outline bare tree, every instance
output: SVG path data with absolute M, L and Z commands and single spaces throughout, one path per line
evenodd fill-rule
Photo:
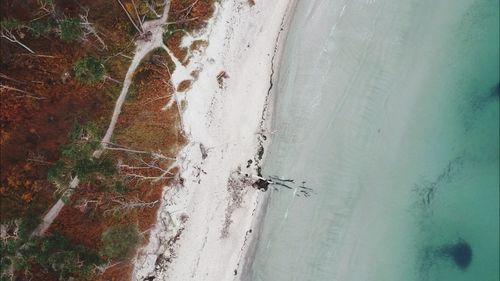
M 46 98 L 42 97 L 41 97 L 29 92 L 16 88 L 11 86 L 5 85 L 0 84 L 0 93 L 2 93 L 5 91 L 11 91 L 19 93 L 20 94 L 15 94 L 15 97 L 18 98 L 23 98 L 23 97 L 36 99 L 37 100 L 41 100 Z
M 146 105 L 157 101 L 160 100 L 171 98 L 172 95 L 170 94 L 165 94 L 163 95 L 157 94 L 154 96 L 150 97 L 146 99 L 145 100 L 145 101 L 140 104 L 142 105 Z
M 41 165 L 51 165 L 54 163 L 47 161 L 47 160 L 45 155 L 39 152 L 35 152 L 31 151 L 28 154 L 27 161 L 37 163 Z
M 39 16 L 32 20 L 37 20 L 44 17 L 49 16 L 56 17 L 56 14 L 55 5 L 53 0 L 38 0 L 38 4 L 40 5 L 38 15 L 39 13 Z
M 144 20 L 144 16 L 142 20 L 141 18 L 138 11 L 137 7 L 134 0 L 131 0 L 134 10 L 136 17 L 138 21 L 139 25 L 141 29 L 142 31 L 143 29 L 143 25 L 142 27 Z
M 149 180 L 153 182 L 157 182 L 161 180 L 170 179 L 175 177 L 175 174 L 171 172 L 172 164 L 177 158 L 165 156 L 161 151 L 155 152 L 151 152 L 140 150 L 132 149 L 122 145 L 106 142 L 106 150 L 121 151 L 136 156 L 130 159 L 135 164 L 127 163 L 119 163 L 118 167 L 120 171 L 126 178 L 138 180 L 138 181 L 145 180 Z
M 85 199 L 77 205 L 75 205 L 75 208 L 79 209 L 81 212 L 85 212 L 87 209 L 89 204 L 96 204 L 94 205 L 99 206 L 101 204 L 101 200 L 93 200 Z
M 5 39 L 12 43 L 16 44 L 20 46 L 31 53 L 34 54 L 35 52 L 27 46 L 21 42 L 19 40 L 14 34 L 15 30 L 17 30 L 21 27 L 16 25 L 18 25 L 18 23 L 11 22 L 12 24 L 11 23 L 10 25 L 8 21 L 4 21 L 1 23 L 0 30 L 0 37 Z
M 96 264 L 95 269 L 95 270 L 101 274 L 103 273 L 110 268 L 111 268 L 118 265 L 122 263 L 123 262 L 118 262 L 112 263 L 109 261 L 105 264 L 97 266 Z
M 150 154 L 150 152 L 139 150 L 132 149 L 122 145 L 114 143 L 108 142 L 103 143 L 106 144 L 106 150 L 110 150 L 121 151 L 136 154 Z
M 105 142 L 106 146 L 105 150 L 115 150 L 122 151 L 134 154 L 145 154 L 149 155 L 155 159 L 174 160 L 178 160 L 174 157 L 170 157 L 163 155 L 161 151 L 155 152 L 151 152 L 140 150 L 133 149 L 126 146 L 114 143 L 109 142 Z
M 161 15 L 157 12 L 156 11 L 154 6 L 153 5 L 152 1 L 145 0 L 144 2 L 144 0 L 142 1 L 143 3 L 150 12 L 154 14 L 156 18 L 161 18 Z M 163 2 L 163 7 L 165 4 L 165 2 Z
M 191 12 L 194 7 L 199 1 L 200 0 L 194 0 L 192 3 L 185 8 L 177 12 L 180 13 L 184 13 L 184 17 L 187 17 Z
M 107 46 L 104 41 L 99 35 L 94 25 L 95 24 L 90 23 L 88 19 L 88 17 L 89 9 L 84 9 L 85 13 L 79 16 L 81 21 L 81 25 L 84 32 L 84 38 L 85 38 L 90 35 L 94 36 L 101 46 L 101 50 L 107 50 Z
M 171 162 L 175 159 L 173 158 L 167 157 L 159 153 L 155 153 L 146 158 L 140 157 L 135 158 L 136 164 L 119 164 L 120 171 L 124 174 L 125 177 L 138 180 L 150 180 L 153 182 L 157 182 L 161 180 L 170 179 L 174 178 L 175 174 L 171 172 Z
M 128 200 L 121 196 L 113 198 L 112 197 L 111 201 L 115 206 L 105 211 L 104 210 L 104 214 L 111 213 L 109 212 L 113 213 L 125 211 L 130 211 L 134 209 L 138 209 L 151 208 L 155 207 L 159 202 L 159 200 L 152 201 L 150 202 L 146 202 L 137 198 L 138 197 Z
M 117 0 L 117 1 L 121 7 L 124 11 L 128 18 L 135 28 L 139 33 L 139 34 L 143 34 L 144 32 L 143 28 L 142 27 L 142 22 L 139 17 L 139 22 L 137 25 L 136 23 L 133 19 L 131 14 L 130 13 L 121 1 L 122 0 Z M 135 4 L 133 1 L 134 7 L 135 9 Z M 139 15 L 137 14 L 136 14 L 137 16 Z

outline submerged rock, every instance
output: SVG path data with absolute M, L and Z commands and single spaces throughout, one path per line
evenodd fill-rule
M 441 254 L 453 260 L 456 266 L 460 268 L 461 270 L 465 270 L 470 264 L 472 260 L 472 249 L 470 245 L 464 240 L 460 239 L 457 243 L 449 245 L 444 246 L 441 250 Z

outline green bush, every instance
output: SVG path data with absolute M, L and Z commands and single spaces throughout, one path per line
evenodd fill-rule
M 57 192 L 64 194 L 66 188 L 73 177 L 78 176 L 81 181 L 86 181 L 113 175 L 116 170 L 114 163 L 109 157 L 104 156 L 98 159 L 94 158 L 92 154 L 100 145 L 100 138 L 102 131 L 95 123 L 89 123 L 84 126 L 76 123 L 69 134 L 70 142 L 61 146 L 61 157 L 49 170 L 46 178 L 58 188 Z
M 51 271 L 57 274 L 60 280 L 67 280 L 71 276 L 79 277 L 78 280 L 87 279 L 90 275 L 94 266 L 102 263 L 102 261 L 96 253 L 89 250 L 83 246 L 72 243 L 65 237 L 57 233 L 56 233 L 46 237 L 34 237 L 27 247 L 22 248 L 23 255 L 34 261 L 47 271 Z
M 174 34 L 177 32 L 184 32 L 185 34 L 186 30 L 185 29 L 179 28 L 172 24 L 170 24 L 164 29 L 163 36 L 163 40 L 166 41 Z
M 104 76 L 105 72 L 104 66 L 101 61 L 91 56 L 80 59 L 75 64 L 73 68 L 75 73 L 75 77 L 78 81 L 91 84 L 102 80 Z
M 30 210 L 23 218 L 20 222 L 19 227 L 18 234 L 19 238 L 23 241 L 27 241 L 29 238 L 31 234 L 35 229 L 41 222 L 42 220 L 39 213 L 36 213 L 32 210 Z
M 0 21 L 0 27 L 3 29 L 11 31 L 15 30 L 19 30 L 26 26 L 24 24 L 24 23 L 16 19 L 4 19 Z
M 71 277 L 75 277 L 78 280 L 84 280 L 89 278 L 92 273 L 94 266 L 102 264 L 103 262 L 99 255 L 83 246 L 72 243 L 65 237 L 57 233 L 44 237 L 35 236 L 24 241 L 16 239 L 1 241 L 1 271 L 0 278 L 8 278 L 10 281 L 10 268 L 13 267 L 14 271 L 25 276 L 29 276 L 32 264 L 37 264 L 47 271 L 50 271 L 56 274 L 60 280 L 67 280 Z M 14 278 L 16 281 L 21 279 Z
M 54 19 L 50 18 L 49 18 L 45 20 L 37 20 L 30 23 L 29 26 L 30 33 L 36 38 L 37 38 L 44 35 L 50 34 L 55 27 L 56 27 L 56 23 Z
M 83 158 L 77 160 L 74 167 L 74 172 L 80 179 L 85 180 L 90 176 L 95 173 L 100 173 L 101 175 L 108 176 L 112 175 L 115 171 L 115 167 L 113 162 L 110 159 L 104 158 L 97 159 L 93 158 Z
M 17 219 L 6 223 L 7 231 L 12 234 L 13 234 L 17 228 L 17 236 L 15 235 L 0 240 L 0 280 L 14 280 L 13 274 L 22 271 L 25 276 L 29 276 L 31 264 L 28 257 L 20 253 L 20 248 L 24 249 L 30 246 L 23 246 L 29 244 L 31 232 L 37 227 L 41 220 L 38 214 L 33 210 L 29 210 L 22 219 Z
M 61 175 L 63 173 L 64 167 L 64 161 L 60 159 L 61 160 L 56 161 L 49 169 L 47 173 L 47 179 L 48 181 L 53 183 L 57 181 L 58 179 L 62 178 Z
M 135 84 L 131 84 L 128 91 L 125 99 L 127 100 L 125 101 L 132 101 L 137 99 L 138 93 L 138 89 L 136 85 Z
M 114 192 L 123 194 L 128 192 L 129 190 L 128 186 L 121 181 L 117 181 L 113 184 L 113 188 L 112 191 Z
M 59 33 L 61 40 L 68 42 L 73 41 L 79 39 L 83 35 L 83 31 L 81 27 L 81 23 L 79 18 L 68 18 L 61 21 L 60 20 L 59 27 Z
M 137 227 L 135 224 L 122 224 L 120 225 L 115 225 L 108 228 L 102 235 L 103 248 L 102 249 L 101 254 L 106 257 L 111 258 L 125 259 L 131 257 L 135 252 L 136 247 L 139 241 L 139 235 Z
M 2 223 L 6 226 L 7 232 L 14 235 L 0 240 L 0 280 L 11 280 L 15 271 L 23 271 L 23 274 L 28 275 L 30 274 L 30 265 L 29 258 L 23 255 L 19 255 L 19 250 L 29 241 L 32 231 L 37 227 L 41 220 L 38 214 L 31 210 L 29 210 L 22 219 L 17 219 Z M 15 234 L 17 229 L 17 237 Z
M 8 239 L 4 240 L 0 240 L 0 280 L 10 280 L 10 270 L 12 265 L 16 266 L 15 265 L 15 257 L 17 246 L 17 241 L 13 239 Z

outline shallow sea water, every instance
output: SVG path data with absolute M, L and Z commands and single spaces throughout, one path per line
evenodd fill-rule
M 499 54 L 499 1 L 495 0 L 367 0 L 363 1 L 299 0 L 282 61 L 275 108 L 273 141 L 267 156 L 263 174 L 295 179 L 295 183 L 287 183 L 292 189 L 276 186 L 271 195 L 250 277 L 255 281 L 307 280 L 376 281 L 499 280 Z M 308 198 L 302 191 L 301 185 L 313 189 Z M 466 245 L 466 251 L 458 245 Z

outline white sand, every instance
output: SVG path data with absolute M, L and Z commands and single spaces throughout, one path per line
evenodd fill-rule
M 153 276 L 158 280 L 189 280 L 218 281 L 239 279 L 249 246 L 257 231 L 248 231 L 258 225 L 257 217 L 262 210 L 262 202 L 266 195 L 251 186 L 252 179 L 256 174 L 256 161 L 262 133 L 268 140 L 263 142 L 264 149 L 268 144 L 270 133 L 268 132 L 272 101 L 271 80 L 278 78 L 277 67 L 290 18 L 295 4 L 294 0 L 257 0 L 255 6 L 250 6 L 247 0 L 234 1 L 222 1 L 202 36 L 210 42 L 205 52 L 193 54 L 186 69 L 178 65 L 173 75 L 174 85 L 187 78 L 192 70 L 200 70 L 198 78 L 186 94 L 178 94 L 179 98 L 187 101 L 187 106 L 182 115 L 182 124 L 190 143 L 180 152 L 179 162 L 183 184 L 166 188 L 156 224 L 151 233 L 151 238 L 147 246 L 140 252 L 136 262 L 133 279 L 138 280 Z M 224 80 L 224 86 L 220 88 L 216 76 L 224 70 L 229 77 Z M 232 173 L 234 178 L 233 185 L 227 185 Z M 201 146 L 206 150 L 206 156 L 203 160 Z M 248 159 L 254 160 L 251 166 L 247 168 Z M 241 174 L 236 176 L 235 171 L 241 168 Z

